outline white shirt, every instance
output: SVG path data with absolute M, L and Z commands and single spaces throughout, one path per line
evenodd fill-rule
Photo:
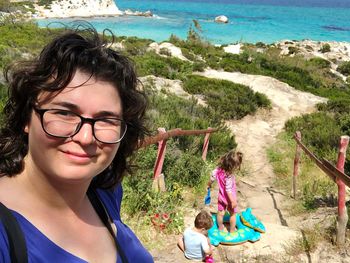
M 191 228 L 187 228 L 184 232 L 184 243 L 185 251 L 184 253 L 186 258 L 190 259 L 194 259 L 201 260 L 206 257 L 205 256 L 205 252 L 203 251 L 209 251 L 209 245 L 206 236 L 200 233 L 195 231 Z

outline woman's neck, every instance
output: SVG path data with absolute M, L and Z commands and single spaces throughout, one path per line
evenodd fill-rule
M 41 205 L 57 209 L 62 209 L 79 210 L 79 209 L 86 198 L 86 193 L 91 181 L 87 181 L 76 183 L 65 182 L 64 180 L 56 180 L 51 177 L 46 175 L 41 171 L 30 165 L 26 165 L 22 173 L 19 174 L 15 177 L 16 183 L 21 190 L 21 192 L 26 194 L 31 201 L 40 203 Z

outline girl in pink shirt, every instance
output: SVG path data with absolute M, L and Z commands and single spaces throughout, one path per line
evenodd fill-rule
M 212 174 L 208 183 L 208 188 L 210 188 L 215 179 L 218 183 L 219 190 L 218 199 L 218 208 L 217 221 L 219 230 L 224 230 L 223 218 L 226 210 L 230 213 L 230 232 L 232 233 L 235 231 L 236 221 L 235 213 L 237 212 L 237 208 L 236 187 L 235 177 L 233 173 L 236 169 L 239 169 L 242 162 L 243 153 L 232 150 L 220 158 L 218 166 L 213 170 Z

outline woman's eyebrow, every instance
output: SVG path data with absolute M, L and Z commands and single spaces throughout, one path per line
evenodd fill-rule
M 64 107 L 75 112 L 80 112 L 80 109 L 78 105 L 68 102 L 52 102 L 51 105 L 55 106 L 59 106 Z M 121 116 L 121 114 L 117 112 L 105 110 L 101 110 L 103 111 L 100 111 L 93 115 L 96 117 L 107 117 L 105 116 L 112 117 L 110 116 L 120 118 Z
M 94 115 L 97 117 L 112 117 L 121 118 L 121 114 L 116 113 L 118 112 L 107 111 L 103 110 L 105 111 L 101 111 Z
M 67 108 L 74 111 L 78 111 L 79 109 L 79 107 L 75 104 L 67 102 L 61 102 L 59 101 L 55 102 L 56 101 L 49 103 L 54 106 L 59 106 Z

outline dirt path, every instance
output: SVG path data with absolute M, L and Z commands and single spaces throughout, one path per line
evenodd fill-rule
M 292 117 L 313 111 L 316 103 L 323 102 L 326 100 L 305 92 L 298 91 L 286 84 L 270 77 L 244 74 L 240 73 L 219 72 L 214 70 L 209 70 L 200 75 L 211 78 L 223 79 L 248 86 L 253 90 L 257 92 L 263 93 L 272 101 L 272 109 L 269 111 L 262 110 L 253 116 L 250 115 L 240 120 L 234 121 L 228 121 L 227 125 L 232 131 L 238 144 L 238 149 L 244 153 L 245 166 L 248 171 L 248 175 L 241 180 L 238 187 L 240 195 L 239 205 L 242 210 L 250 206 L 253 212 L 265 225 L 267 229 L 266 233 L 262 235 L 261 240 L 253 244 L 248 243 L 238 246 L 224 247 L 223 252 L 225 261 L 232 262 L 239 259 L 255 257 L 263 255 L 276 255 L 284 251 L 283 245 L 298 236 L 298 232 L 290 226 L 285 214 L 281 206 L 281 203 L 285 197 L 272 186 L 274 176 L 272 168 L 268 161 L 266 154 L 266 148 L 275 142 L 276 135 L 282 131 L 285 122 Z
M 266 233 L 262 235 L 261 240 L 253 244 L 248 242 L 238 246 L 219 246 L 214 255 L 218 262 L 250 262 L 258 256 L 274 256 L 284 252 L 284 245 L 298 236 L 299 232 L 290 225 L 282 208 L 281 203 L 285 197 L 272 186 L 274 175 L 266 155 L 266 148 L 275 142 L 276 135 L 282 131 L 285 121 L 295 116 L 312 112 L 316 103 L 322 102 L 326 100 L 305 92 L 298 91 L 286 84 L 270 77 L 237 73 L 232 73 L 212 70 L 208 70 L 199 74 L 209 78 L 223 79 L 248 86 L 253 90 L 264 94 L 273 102 L 271 111 L 261 110 L 253 116 L 249 115 L 240 120 L 227 122 L 227 126 L 231 129 L 238 144 L 238 149 L 244 153 L 245 167 L 249 174 L 238 182 L 240 210 L 250 206 L 253 212 L 265 225 L 267 229 Z M 179 253 L 178 249 L 170 246 L 167 250 L 168 256 L 162 255 L 156 255 L 156 262 L 185 262 Z M 193 218 L 189 218 L 190 222 L 186 222 L 187 226 L 193 222 Z

